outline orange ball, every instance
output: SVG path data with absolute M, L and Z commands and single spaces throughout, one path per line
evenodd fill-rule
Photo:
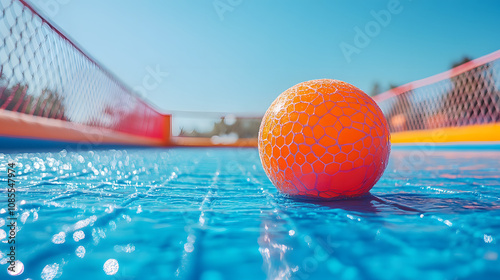
M 274 185 L 282 192 L 289 195 L 316 198 L 343 198 L 360 196 L 367 193 L 379 179 L 386 168 L 390 151 L 390 136 L 387 123 L 381 110 L 373 100 L 361 90 L 350 84 L 338 80 L 322 79 L 300 83 L 282 93 L 271 105 L 264 116 L 260 127 L 258 145 L 261 162 L 267 175 Z

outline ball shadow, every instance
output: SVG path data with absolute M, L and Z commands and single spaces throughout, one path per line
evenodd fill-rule
M 327 201 L 319 200 L 308 200 L 293 198 L 289 198 L 295 201 L 325 207 L 332 209 L 340 209 L 348 212 L 369 213 L 404 214 L 439 213 L 451 214 L 475 211 L 485 211 L 500 210 L 500 202 L 493 201 L 487 202 L 479 202 L 476 200 L 471 200 L 449 195 L 441 197 L 419 194 L 398 193 L 392 194 L 377 195 L 369 194 L 362 197 L 352 199 L 334 200 Z

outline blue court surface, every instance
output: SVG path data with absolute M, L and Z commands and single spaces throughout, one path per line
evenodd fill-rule
M 326 202 L 297 200 L 280 195 L 267 178 L 261 166 L 257 150 L 248 148 L 205 148 L 129 149 L 0 154 L 1 172 L 6 175 L 5 167 L 8 162 L 17 161 L 18 187 L 17 191 L 18 207 L 17 257 L 24 265 L 24 272 L 19 279 L 234 279 L 491 279 L 500 275 L 500 199 L 499 150 L 414 146 L 410 148 L 393 148 L 388 168 L 369 196 L 355 200 Z M 8 279 L 6 254 L 7 192 L 2 188 L 0 209 L 1 266 L 0 279 Z M 1 183 L 6 185 L 7 176 L 0 176 Z

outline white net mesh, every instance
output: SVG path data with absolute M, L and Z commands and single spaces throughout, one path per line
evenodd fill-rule
M 57 28 L 43 17 L 24 0 L 0 0 L 0 109 L 41 117 L 61 120 L 101 128 L 105 128 L 137 135 L 158 138 L 163 137 L 164 123 L 164 116 L 147 104 L 131 91 L 121 82 L 83 51 Z
M 500 121 L 500 50 L 487 56 L 464 64 L 444 73 L 400 87 L 379 95 L 374 98 L 378 103 L 387 119 L 391 132 L 395 132 L 432 129 L 446 127 L 454 127 L 480 124 L 495 123 Z

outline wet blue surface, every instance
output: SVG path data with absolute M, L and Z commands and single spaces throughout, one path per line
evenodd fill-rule
M 26 270 L 17 279 L 267 279 L 494 279 L 500 276 L 500 171 L 500 151 L 494 150 L 441 149 L 423 146 L 410 148 L 394 148 L 385 174 L 368 197 L 352 201 L 316 202 L 289 199 L 278 194 L 262 170 L 256 149 L 140 149 L 7 154 L 0 154 L 0 184 L 7 186 L 6 163 L 13 161 L 18 163 L 18 225 L 16 254 Z M 7 192 L 3 186 L 0 192 L 1 255 L 0 279 L 8 279 L 6 259 Z

